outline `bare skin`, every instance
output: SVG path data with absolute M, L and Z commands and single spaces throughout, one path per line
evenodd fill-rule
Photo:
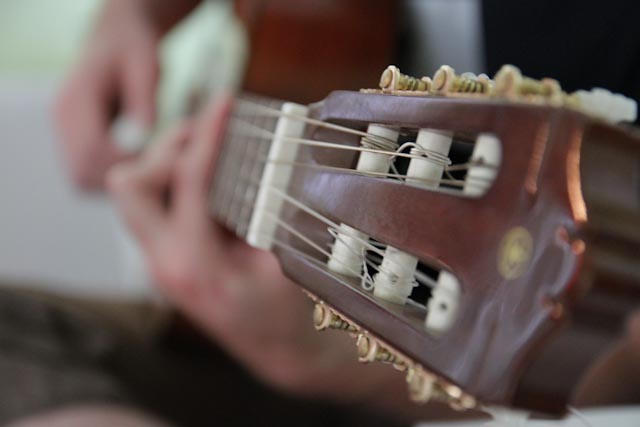
M 155 121 L 156 90 L 160 71 L 158 64 L 158 45 L 163 34 L 176 22 L 197 4 L 198 0 L 175 1 L 167 0 L 109 0 L 102 11 L 84 52 L 70 74 L 57 100 L 55 108 L 56 123 L 61 137 L 62 149 L 71 177 L 76 184 L 85 189 L 99 189 L 103 187 L 105 174 L 110 166 L 127 157 L 115 144 L 110 133 L 111 122 L 117 114 L 124 114 L 144 127 L 150 127 Z
M 196 123 L 186 124 L 156 143 L 137 160 L 118 150 L 109 133 L 115 103 L 119 103 L 122 111 L 147 125 L 155 120 L 155 92 L 159 73 L 156 49 L 163 34 L 197 4 L 199 0 L 109 0 L 105 5 L 84 53 L 70 75 L 56 105 L 56 118 L 69 170 L 74 182 L 84 189 L 102 189 L 107 183 L 112 196 L 144 250 L 148 266 L 161 290 L 173 304 L 191 318 L 265 382 L 294 393 L 358 402 L 375 401 L 380 389 L 388 393 L 381 407 L 404 407 L 408 416 L 416 409 L 407 401 L 403 376 L 387 367 L 359 365 L 353 340 L 341 333 L 316 334 L 312 327 L 310 303 L 297 286 L 285 278 L 272 255 L 254 250 L 229 235 L 209 220 L 205 203 L 211 169 L 217 150 L 217 138 L 222 118 L 221 110 L 214 105 Z M 171 192 L 171 203 L 166 203 L 166 193 Z
M 338 332 L 316 333 L 312 327 L 310 302 L 297 286 L 283 276 L 275 258 L 271 254 L 254 249 L 229 234 L 212 221 L 207 214 L 206 202 L 212 167 L 218 150 L 220 130 L 224 119 L 224 105 L 216 102 L 204 112 L 195 123 L 184 124 L 157 143 L 140 159 L 115 166 L 108 175 L 108 189 L 131 230 L 142 246 L 149 269 L 164 295 L 265 382 L 292 393 L 364 404 L 370 403 L 404 418 L 425 417 L 447 413 L 438 405 L 426 408 L 417 407 L 408 402 L 403 375 L 386 366 L 359 364 L 357 360 L 354 340 L 346 334 Z M 171 194 L 169 204 L 165 194 Z

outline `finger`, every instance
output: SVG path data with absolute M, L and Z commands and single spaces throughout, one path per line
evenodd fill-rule
M 168 230 L 168 214 L 166 202 L 166 196 L 172 177 L 175 163 L 180 156 L 184 145 L 188 140 L 191 132 L 191 124 L 187 123 L 167 134 L 167 136 L 152 145 L 139 160 L 122 163 L 113 167 L 108 174 L 107 184 L 113 199 L 132 232 L 146 250 L 152 252 L 156 246 L 157 239 L 163 235 L 163 230 Z
M 62 91 L 58 98 L 55 109 L 57 126 L 61 140 L 64 156 L 73 181 L 82 188 L 89 189 L 101 188 L 106 171 L 111 164 L 121 158 L 121 154 L 109 144 L 108 127 L 109 113 L 108 108 L 113 95 L 113 82 L 115 78 L 111 69 L 87 66 L 80 67 L 80 71 L 69 79 L 69 83 Z
M 206 198 L 211 182 L 214 166 L 221 143 L 226 121 L 230 107 L 230 97 L 221 97 L 210 104 L 208 108 L 199 116 L 193 139 L 180 163 L 176 183 L 177 207 L 192 210 L 192 206 L 199 203 L 198 209 L 203 209 L 206 202 Z
M 133 50 L 128 54 L 123 56 L 121 67 L 123 91 L 124 115 L 129 120 L 133 122 L 141 129 L 150 129 L 156 121 L 156 96 L 159 77 L 159 67 L 157 55 L 157 46 L 150 41 L 149 44 Z

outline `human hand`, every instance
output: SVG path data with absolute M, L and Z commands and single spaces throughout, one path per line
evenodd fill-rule
M 574 399 L 575 403 L 580 406 L 598 406 L 618 404 L 637 404 L 640 391 L 640 310 L 636 310 L 629 316 L 626 329 L 618 341 L 611 346 L 603 350 L 597 361 L 590 368 L 582 379 Z
M 134 128 L 149 129 L 155 120 L 156 88 L 159 74 L 157 48 L 161 34 L 152 13 L 147 0 L 110 0 L 106 4 L 83 55 L 69 76 L 57 100 L 55 114 L 66 162 L 74 182 L 86 190 L 102 188 L 106 172 L 110 166 L 128 155 L 126 151 L 118 147 L 110 130 L 112 121 L 117 113 L 126 118 Z
M 139 160 L 118 164 L 108 175 L 108 188 L 131 230 L 141 244 L 151 274 L 166 297 L 259 377 L 271 384 L 293 392 L 356 400 L 364 400 L 378 393 L 383 384 L 388 390 L 390 381 L 401 390 L 396 396 L 405 396 L 402 376 L 388 367 L 364 366 L 357 363 L 354 340 L 345 333 L 332 331 L 319 334 L 313 330 L 310 303 L 297 286 L 284 277 L 275 258 L 271 254 L 254 249 L 232 236 L 211 220 L 207 213 L 207 195 L 225 109 L 218 104 L 205 111 L 197 122 L 184 125 L 150 147 Z

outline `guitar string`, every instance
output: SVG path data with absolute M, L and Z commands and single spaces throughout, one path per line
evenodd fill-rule
M 254 135 L 243 135 L 255 137 L 244 141 L 243 148 L 245 155 L 243 156 L 241 170 L 243 169 L 246 162 L 246 155 L 251 139 L 256 140 L 256 136 L 266 139 L 273 139 L 273 133 L 254 125 L 253 122 L 249 122 L 245 120 L 236 120 L 233 123 L 235 129 L 239 123 L 245 127 L 249 127 L 255 131 L 264 132 L 260 135 L 255 135 L 258 132 L 253 132 Z M 383 154 L 390 154 L 396 157 L 402 156 L 412 158 L 423 158 L 425 157 L 409 154 L 401 153 L 400 150 L 393 152 L 371 149 L 367 149 L 363 147 L 348 147 L 337 144 L 325 142 L 322 146 L 326 148 L 349 149 L 353 149 L 356 151 L 364 151 L 377 152 Z M 239 202 L 242 213 L 246 208 L 246 202 L 253 202 L 249 196 L 248 200 L 244 196 L 245 202 L 239 201 L 239 196 L 238 186 L 236 185 L 231 193 L 231 201 L 228 203 L 221 203 L 223 207 L 228 206 L 232 213 L 234 206 Z M 267 115 L 275 117 L 287 116 L 294 117 L 294 115 L 286 114 L 278 114 L 282 112 L 274 108 L 253 104 L 248 104 L 254 109 L 261 109 L 268 112 Z M 437 180 L 427 180 L 431 183 L 448 183 L 451 185 L 464 186 L 464 181 L 452 179 L 441 179 Z M 360 136 L 364 136 L 368 134 L 362 132 L 336 125 L 331 125 L 327 127 L 345 132 L 358 134 Z M 291 142 L 314 144 L 317 146 L 323 143 L 318 141 L 290 138 Z M 409 178 L 405 175 L 397 174 L 382 174 L 368 173 L 368 175 L 374 175 L 404 179 Z M 298 116 L 296 119 L 319 125 L 330 125 L 322 122 Z M 313 167 L 317 168 L 322 166 L 306 164 L 297 162 L 290 162 L 289 165 L 300 167 Z M 232 229 L 231 216 L 227 213 L 223 211 L 217 215 L 227 218 L 227 225 Z M 350 173 L 359 173 L 352 169 L 329 167 L 325 167 L 330 170 L 340 170 Z M 244 226 L 243 221 L 239 220 L 235 228 L 239 234 L 244 234 L 240 231 Z M 248 102 L 244 101 L 240 103 L 239 112 L 245 112 L 247 103 Z M 371 249 L 376 249 L 367 242 L 362 242 Z M 277 161 L 265 159 L 262 162 L 268 162 L 277 163 Z M 464 168 L 465 165 L 454 165 L 457 169 Z M 236 131 L 236 135 L 231 135 L 235 140 L 238 136 Z M 232 162 L 224 162 L 226 167 Z M 245 192 L 252 187 L 246 186 Z M 254 158 L 254 169 L 257 162 Z M 336 228 L 333 232 L 338 236 Z M 255 114 L 252 120 L 256 120 Z M 351 237 L 359 238 L 356 235 Z M 405 143 L 403 147 L 408 146 Z M 443 165 L 447 167 L 452 165 Z M 245 216 L 240 214 L 241 217 Z M 408 143 L 414 145 L 414 143 Z
M 411 159 L 415 158 L 424 160 L 428 159 L 442 165 L 448 178 L 444 178 L 439 180 L 433 179 L 428 180 L 408 177 L 414 182 L 423 182 L 431 184 L 437 184 L 446 183 L 453 186 L 464 187 L 464 181 L 453 178 L 449 171 L 458 171 L 467 170 L 471 167 L 479 167 L 496 169 L 497 166 L 487 164 L 483 162 L 468 162 L 452 165 L 443 163 L 450 162 L 445 156 L 425 149 L 422 155 L 402 153 L 402 149 L 408 146 L 416 146 L 416 144 L 411 142 L 405 144 L 396 151 L 390 151 L 373 149 L 362 147 L 357 147 L 347 146 L 330 142 L 311 140 L 302 138 L 286 137 L 279 137 L 285 142 L 318 147 L 325 148 L 363 152 L 368 152 L 390 156 L 390 162 L 393 169 L 393 161 L 397 157 L 402 157 Z M 238 131 L 234 131 L 231 137 L 235 137 L 240 134 L 250 138 L 252 142 L 259 141 L 271 142 L 275 136 L 275 133 L 260 128 L 247 121 L 234 122 L 234 128 L 238 128 L 238 123 L 242 124 L 245 130 Z M 408 178 L 406 175 L 399 174 L 396 169 L 396 173 L 390 173 L 370 172 L 367 174 L 372 175 L 396 178 L 404 180 Z M 469 178 L 475 181 L 481 181 L 488 182 L 487 178 L 474 176 Z M 332 168 L 327 166 L 315 165 L 312 168 Z M 334 169 L 333 170 L 351 171 L 353 173 L 353 169 Z M 289 163 L 293 165 L 303 166 L 303 163 Z M 246 130 L 247 127 L 252 129 L 250 131 Z M 481 184 L 481 182 L 477 182 L 474 184 Z M 431 159 L 425 155 L 433 157 Z
M 378 135 L 327 122 L 296 114 L 286 113 L 283 112 L 279 109 L 255 103 L 251 101 L 244 100 L 240 98 L 239 100 L 241 104 L 249 103 L 249 108 L 253 108 L 255 112 L 260 110 L 262 114 L 279 118 L 283 117 L 304 122 L 305 124 L 309 124 L 345 133 L 367 138 L 383 144 L 395 144 L 395 141 Z M 256 115 L 260 114 L 252 113 Z
M 216 173 L 216 181 L 222 181 L 221 185 L 216 185 L 216 193 L 213 199 L 214 206 L 222 206 L 218 208 L 220 216 L 228 220 L 231 216 L 226 212 L 232 210 L 234 203 L 238 197 L 236 193 L 238 186 L 234 176 L 235 170 L 231 169 L 237 166 L 238 161 L 230 161 L 231 159 L 238 160 L 244 165 L 247 160 L 247 156 L 239 156 L 239 150 L 241 150 L 241 146 L 248 150 L 250 139 L 244 138 L 227 131 L 226 139 L 228 144 L 224 144 L 220 159 L 218 163 L 220 171 Z M 258 116 L 250 115 L 250 105 L 246 103 L 236 103 L 234 110 L 234 114 L 248 114 L 251 125 L 260 119 Z M 264 100 L 272 105 L 276 104 L 276 101 L 268 100 Z M 231 186 L 235 189 L 231 191 L 227 189 Z M 273 122 L 277 121 L 274 117 Z M 228 145 L 232 145 L 229 149 Z
M 242 176 L 241 176 L 236 179 L 236 183 L 244 181 L 248 185 L 245 187 L 245 191 L 250 188 L 254 187 L 258 187 L 262 184 L 256 180 L 248 180 Z M 236 231 L 246 228 L 247 224 L 242 223 L 240 220 L 236 227 Z M 423 282 L 432 282 L 434 281 L 424 274 L 420 281 Z M 222 216 L 225 216 L 228 223 L 232 216 L 227 214 L 226 215 L 223 211 Z M 361 243 L 365 243 L 369 248 L 375 250 L 375 248 L 370 245 L 369 242 L 361 241 Z M 357 173 L 359 172 L 352 169 L 346 169 L 345 171 L 349 173 Z M 327 224 L 334 228 L 337 235 L 337 228 L 336 224 Z M 383 251 L 377 251 L 380 256 L 383 256 Z M 228 224 L 229 228 L 234 228 L 232 224 Z M 253 200 L 248 200 L 249 204 L 253 202 Z M 359 236 L 351 236 L 357 238 Z M 374 264 L 373 268 L 377 268 Z M 298 165 L 301 166 L 307 166 L 305 165 Z M 443 180 L 438 181 L 442 182 Z
M 278 118 L 284 117 L 290 119 L 304 122 L 304 123 L 362 137 L 386 145 L 396 145 L 396 141 L 376 134 L 357 130 L 352 128 L 307 117 L 302 115 L 282 112 L 279 108 L 275 108 L 272 104 L 269 106 L 245 99 L 239 98 L 238 101 L 245 106 L 245 111 L 247 107 L 254 110 L 250 114 L 254 116 L 262 114 Z M 431 157 L 445 162 L 449 160 L 446 156 L 436 151 L 425 149 L 420 146 L 416 147 L 427 155 Z M 378 152 L 382 154 L 393 154 L 393 152 L 373 149 L 367 149 L 363 147 L 349 147 L 338 144 L 340 148 L 364 151 Z M 410 154 L 398 153 L 403 155 L 403 157 L 415 157 Z M 236 114 L 235 119 L 242 121 Z M 255 111 L 261 111 L 261 113 L 255 113 Z M 307 140 L 314 142 L 316 140 Z M 407 143 L 414 145 L 416 143 Z
M 346 279 L 343 277 L 339 277 L 336 273 L 326 269 L 326 265 L 321 261 L 306 253 L 301 250 L 296 248 L 281 240 L 277 239 L 273 239 L 273 244 L 278 247 L 287 251 L 295 254 L 300 257 L 305 259 L 322 269 L 323 272 L 331 277 L 337 281 L 343 281 Z M 426 313 L 427 310 L 427 306 L 410 299 L 409 298 L 405 304 L 412 306 L 421 310 Z
M 372 244 L 369 239 L 364 239 L 349 230 L 344 230 L 339 225 L 317 211 L 299 201 L 294 197 L 283 191 L 274 187 L 266 187 L 269 191 L 278 195 L 285 201 L 315 218 L 319 220 L 329 227 L 336 234 L 339 232 L 358 241 L 363 247 L 363 248 L 380 256 L 381 258 L 385 256 L 385 252 L 384 248 L 379 248 Z M 416 280 L 429 287 L 434 285 L 433 280 L 422 274 L 418 274 Z M 346 245 L 352 253 L 358 256 L 363 255 L 356 252 L 348 245 Z M 379 266 L 369 262 L 368 264 L 372 267 L 379 270 Z M 364 256 L 364 261 L 367 261 L 366 256 Z M 330 257 L 329 253 L 324 254 Z
M 312 163 L 281 161 L 269 159 L 268 156 L 256 157 L 257 161 L 265 164 L 277 164 L 301 168 L 339 172 L 351 175 L 366 176 L 377 178 L 395 178 L 400 182 L 405 184 L 414 183 L 437 184 L 446 184 L 453 187 L 463 188 L 465 183 L 477 185 L 485 184 L 489 184 L 493 181 L 487 177 L 475 176 L 468 177 L 464 180 L 452 178 L 436 178 L 432 179 L 426 178 L 417 178 L 402 174 L 378 172 L 362 171 L 354 169 L 314 164 Z M 430 188 L 424 189 L 433 192 L 448 193 L 446 187 L 441 188 Z M 463 195 L 457 191 L 452 195 L 463 197 Z M 254 184 L 259 186 L 259 183 Z M 253 159 L 256 159 L 254 155 Z
M 236 169 L 240 176 L 246 176 L 247 174 L 242 172 L 247 168 L 247 163 L 251 164 L 253 162 L 255 167 L 255 155 L 251 149 L 252 144 L 250 138 L 248 141 L 245 137 L 243 141 L 243 153 L 241 157 L 240 165 Z M 244 188 L 240 185 L 235 185 L 230 202 L 230 211 L 233 212 L 235 207 L 239 202 L 240 206 L 238 214 L 241 217 L 244 211 L 246 210 L 244 206 L 246 203 L 247 192 L 249 188 Z M 264 126 L 269 122 L 265 117 L 254 117 L 255 122 L 250 124 L 258 126 L 257 125 L 258 123 Z M 242 224 L 240 220 L 238 224 Z
M 314 264 L 321 269 L 323 273 L 328 275 L 338 281 L 345 281 L 344 277 L 339 276 L 335 273 L 327 269 L 325 263 L 303 251 L 279 239 L 273 238 L 273 245 L 292 253 Z M 567 405 L 567 410 L 575 417 L 577 421 L 585 427 L 593 427 L 593 425 L 587 418 L 584 413 L 571 405 Z M 329 257 L 329 254 L 313 243 L 296 230 L 282 222 L 278 225 L 286 226 L 286 230 L 302 240 L 310 244 L 315 249 Z M 409 298 L 406 304 L 421 310 L 425 313 L 428 312 L 427 306 L 419 303 Z M 483 408 L 487 413 L 491 415 L 492 411 Z M 362 279 L 362 275 L 358 276 Z
M 406 143 L 402 146 L 411 145 L 416 149 L 417 154 L 411 153 L 402 153 L 402 147 L 394 152 L 383 150 L 379 150 L 363 147 L 351 147 L 324 141 L 306 140 L 302 138 L 283 137 L 284 140 L 312 145 L 320 146 L 326 143 L 325 148 L 343 149 L 357 151 L 368 151 L 374 153 L 384 154 L 394 156 L 391 158 L 402 157 L 427 159 L 440 163 L 444 163 L 445 173 L 451 178 L 448 171 L 465 170 L 472 166 L 497 169 L 498 166 L 487 164 L 483 162 L 470 162 L 454 165 L 450 165 L 449 158 L 437 152 L 425 149 L 412 142 Z M 248 99 L 238 98 L 237 101 L 242 108 L 238 110 L 245 113 L 251 110 L 250 117 L 256 117 L 255 111 L 262 111 L 262 113 L 276 118 L 285 117 L 292 119 L 342 132 L 356 135 L 385 144 L 395 144 L 395 141 L 377 135 L 343 126 L 314 119 L 305 116 L 282 112 L 280 109 L 275 107 L 277 102 L 267 101 L 263 98 L 257 97 L 252 98 L 259 99 L 263 102 L 269 102 L 269 105 L 264 105 Z M 249 127 L 260 132 L 265 131 L 271 134 L 266 138 L 272 140 L 275 134 L 255 126 L 252 123 L 244 121 Z M 232 120 L 244 120 L 238 118 L 238 114 Z M 396 168 L 391 163 L 392 170 Z
M 348 244 L 347 247 L 352 253 L 362 257 L 364 272 L 356 271 L 351 268 L 342 261 L 337 259 L 336 260 L 345 267 L 347 267 L 351 272 L 356 274 L 361 281 L 360 285 L 366 290 L 373 290 L 373 278 L 367 272 L 368 266 L 377 270 L 381 268 L 367 256 L 364 249 L 371 250 L 372 245 L 367 241 L 361 240 L 366 245 L 363 249 L 364 254 L 358 254 Z M 305 243 L 328 258 L 332 258 L 332 255 L 309 237 L 285 222 L 275 214 L 271 212 L 266 212 L 277 224 L 280 227 Z M 415 281 L 430 288 L 435 286 L 435 281 L 421 272 L 416 271 Z M 329 226 L 329 234 L 344 242 L 335 228 Z
M 374 134 L 357 130 L 347 127 L 310 118 L 305 116 L 282 112 L 282 111 L 272 106 L 268 107 L 264 105 L 257 104 L 249 102 L 248 108 L 260 111 L 264 114 L 275 117 L 284 117 L 295 120 L 300 121 L 317 126 L 339 131 L 344 133 L 353 134 L 384 145 L 396 145 L 396 141 Z M 436 151 L 425 149 L 419 146 L 415 146 L 419 151 L 426 156 L 444 162 L 449 162 L 448 157 Z M 380 149 L 380 153 L 391 154 L 391 153 Z M 242 102 L 246 106 L 247 100 Z M 350 149 L 358 149 L 355 146 Z M 362 152 L 367 150 L 358 150 Z M 256 115 L 255 111 L 252 115 Z M 415 145 L 416 143 L 408 143 Z M 407 155 L 404 156 L 411 156 L 411 154 Z
M 316 147 L 391 155 L 395 157 L 414 158 L 424 159 L 426 156 L 404 153 L 401 148 L 394 152 L 361 147 L 346 146 L 325 141 L 320 141 L 289 137 L 280 137 L 283 141 Z M 265 115 L 275 117 L 284 117 L 346 133 L 381 141 L 395 142 L 376 135 L 292 114 L 286 114 L 274 108 L 255 104 L 256 109 L 263 110 Z M 445 164 L 445 172 L 449 179 L 429 180 L 454 185 L 463 185 L 464 181 L 454 180 L 449 172 L 467 170 L 473 166 L 479 167 L 496 168 L 496 166 L 478 162 L 468 162 L 457 164 Z M 327 257 L 332 256 L 308 237 L 291 226 L 272 213 L 268 213 L 276 220 L 279 227 L 283 228 L 290 233 Z M 254 141 L 258 139 L 272 140 L 275 134 L 239 119 L 233 119 L 237 123 L 249 124 L 252 131 L 264 131 L 264 135 L 248 135 L 248 131 L 244 129 L 240 132 L 236 132 L 236 136 L 253 136 Z M 300 167 L 312 167 L 349 172 L 358 172 L 352 169 L 330 167 L 306 164 L 297 162 L 279 162 L 264 158 L 258 160 L 264 163 L 277 163 Z M 322 266 L 325 266 L 321 261 L 275 238 L 272 242 L 277 246 L 294 253 Z M 416 277 L 419 282 L 427 283 L 431 286 L 435 285 L 434 280 L 417 270 L 416 275 L 422 275 L 421 279 Z M 591 425 L 575 408 L 569 407 L 570 411 L 586 426 Z M 366 266 L 372 262 L 366 256 L 363 265 L 365 270 L 363 274 L 357 273 L 361 280 L 367 278 Z M 313 210 L 317 215 L 311 213 L 311 208 L 301 209 L 318 219 L 325 218 L 327 223 L 332 221 Z M 406 179 L 407 175 L 394 174 L 375 174 L 379 176 L 392 177 Z M 350 236 L 359 240 L 380 254 L 381 252 L 369 242 L 364 242 L 356 236 Z M 330 226 L 329 231 L 334 237 L 339 238 L 336 228 Z M 409 299 L 408 302 L 426 310 L 426 307 Z M 287 194 L 282 194 L 290 203 L 293 199 Z M 335 278 L 339 279 L 334 273 L 326 270 L 326 272 Z M 392 158 L 389 162 L 393 168 Z M 428 159 L 429 153 L 425 150 Z M 243 103 L 249 102 L 242 99 Z M 280 191 L 271 187 L 272 190 Z
M 344 282 L 345 278 L 340 276 L 326 268 L 326 264 L 320 260 L 297 248 L 279 239 L 273 238 L 274 245 L 303 258 L 321 268 L 323 272 L 336 280 Z M 268 212 L 269 215 L 276 220 L 278 226 L 283 228 L 289 233 L 293 235 L 327 257 L 331 256 L 328 252 L 323 249 L 316 243 L 295 228 L 283 221 L 273 213 Z M 592 427 L 592 425 L 584 415 L 572 406 L 567 406 L 568 409 L 584 427 Z M 424 313 L 428 312 L 427 306 L 411 299 L 407 299 L 406 305 L 412 306 L 420 310 Z M 371 291 L 362 285 L 362 281 L 367 280 L 366 269 L 368 262 L 364 264 L 365 274 L 358 273 L 358 277 L 361 281 L 361 286 L 366 290 Z M 270 188 L 280 194 L 285 195 L 279 189 Z M 326 219 L 327 224 L 332 222 L 328 219 Z M 434 280 L 428 277 L 428 280 L 432 282 Z
M 379 265 L 371 261 L 367 256 L 367 250 L 377 254 L 380 258 L 384 257 L 386 245 L 379 243 L 383 246 L 379 248 L 367 239 L 365 240 L 354 234 L 341 229 L 337 224 L 315 210 L 307 206 L 287 193 L 280 190 L 274 187 L 265 187 L 270 191 L 275 193 L 289 203 L 327 225 L 329 233 L 335 238 L 343 242 L 350 252 L 355 255 L 362 258 L 363 264 L 378 270 L 380 269 Z M 428 287 L 435 287 L 435 281 L 422 272 L 416 271 L 415 276 L 416 281 Z M 356 239 L 363 247 L 363 253 L 358 253 L 346 243 L 340 233 Z M 298 237 L 305 242 L 319 251 L 324 255 L 330 258 L 331 254 L 309 239 L 298 231 Z M 237 233 L 244 237 L 243 233 L 237 231 L 246 225 L 239 223 L 235 226 L 231 223 L 233 216 L 228 215 L 225 222 L 228 228 L 235 229 Z M 267 211 L 266 214 L 273 217 L 276 222 L 280 224 L 291 233 L 295 233 L 297 230 L 292 230 L 288 224 L 282 222 L 280 218 Z M 359 276 L 363 279 L 362 286 L 366 289 L 371 290 L 372 280 L 370 276 L 366 277 L 367 270 L 365 266 L 365 277 Z M 260 187 L 259 183 L 247 180 L 248 183 Z M 351 271 L 359 275 L 359 272 Z
M 286 136 L 277 137 L 284 142 L 323 148 L 351 151 L 364 152 L 411 159 L 430 159 L 442 164 L 447 168 L 452 167 L 450 159 L 446 156 L 435 151 L 418 147 L 421 154 L 404 153 L 403 150 L 410 146 L 415 148 L 416 144 L 412 142 L 406 143 L 394 151 L 376 149 L 360 146 L 352 146 L 340 144 L 333 142 Z M 270 142 L 276 137 L 275 133 L 255 126 L 248 122 L 241 119 L 231 119 L 236 130 L 232 131 L 237 135 L 257 138 Z M 491 168 L 497 168 L 495 166 L 477 162 L 473 165 Z M 451 170 L 461 170 L 459 164 Z
M 406 175 L 392 172 L 382 172 L 360 171 L 350 168 L 345 168 L 308 163 L 300 162 L 290 162 L 274 160 L 270 159 L 268 154 L 260 159 L 264 163 L 269 163 L 287 165 L 304 168 L 309 168 L 319 170 L 327 170 L 337 172 L 343 172 L 349 174 L 376 177 L 394 178 L 403 181 L 409 180 L 414 183 L 437 184 L 447 184 L 451 186 L 463 188 L 465 184 L 465 180 L 456 179 L 448 174 L 449 178 L 433 178 L 435 179 L 410 177 Z M 473 166 L 495 168 L 495 166 L 490 165 L 480 162 L 466 162 L 468 163 L 452 165 L 448 167 L 453 171 L 458 170 L 463 170 Z M 476 185 L 489 184 L 493 180 L 480 176 L 466 176 L 466 182 Z M 251 151 L 249 155 L 252 159 L 256 156 L 255 151 Z M 355 147 L 348 147 L 337 145 L 343 149 L 355 149 Z M 381 152 L 390 155 L 396 154 L 394 152 Z M 424 159 L 424 157 L 412 156 L 413 157 Z M 428 189 L 431 191 L 437 190 L 435 189 Z M 369 151 L 367 150 L 356 150 L 359 151 Z
M 367 176 L 372 177 L 396 178 L 403 182 L 433 184 L 446 184 L 455 187 L 463 188 L 466 183 L 473 182 L 477 184 L 481 182 L 492 182 L 488 178 L 482 177 L 471 177 L 467 180 L 462 180 L 446 178 L 436 178 L 432 179 L 411 177 L 406 175 L 400 174 L 379 172 L 361 171 L 353 169 L 299 162 L 293 162 L 264 159 L 262 162 L 267 163 L 285 165 L 301 168 L 339 172 L 351 175 Z M 434 192 L 444 192 L 445 188 L 435 188 L 426 190 Z
M 395 157 L 424 160 L 430 158 L 440 163 L 444 163 L 445 170 L 452 171 L 459 171 L 466 170 L 470 167 L 480 167 L 494 169 L 499 167 L 479 161 L 472 161 L 456 164 L 451 164 L 449 158 L 442 154 L 432 150 L 429 150 L 419 147 L 421 154 L 404 153 L 403 150 L 409 147 L 416 147 L 415 142 L 407 142 L 394 151 L 376 149 L 359 146 L 357 147 L 340 144 L 333 142 L 301 138 L 285 136 L 278 136 L 284 142 L 323 148 L 379 154 L 390 156 L 392 161 Z M 263 141 L 270 142 L 276 137 L 275 133 L 256 126 L 245 120 L 235 118 L 231 120 L 235 129 L 233 132 L 235 136 L 239 135 L 249 137 L 253 137 L 254 141 Z

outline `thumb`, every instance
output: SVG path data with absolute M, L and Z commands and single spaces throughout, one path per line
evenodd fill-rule
M 166 203 L 166 196 L 170 186 L 174 166 L 185 144 L 190 138 L 190 123 L 185 123 L 177 128 L 155 143 L 137 159 L 122 163 L 111 168 L 107 177 L 107 186 L 115 203 L 134 235 L 149 254 L 157 247 L 157 239 L 161 237 L 168 228 L 168 213 Z

